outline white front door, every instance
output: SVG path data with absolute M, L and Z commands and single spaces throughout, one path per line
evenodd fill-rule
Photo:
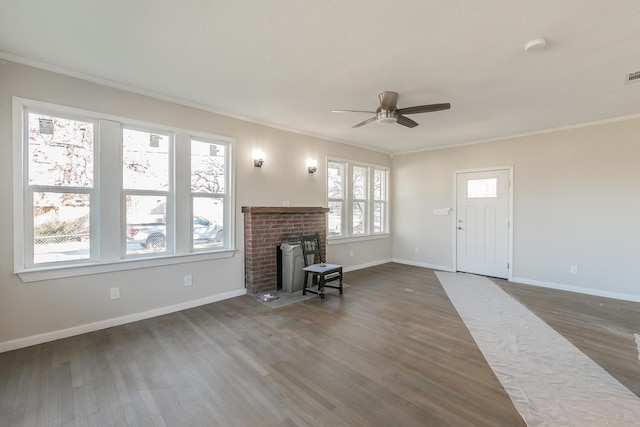
M 504 169 L 485 171 L 456 173 L 456 240 L 456 267 L 458 271 L 508 279 L 509 235 L 509 169 Z

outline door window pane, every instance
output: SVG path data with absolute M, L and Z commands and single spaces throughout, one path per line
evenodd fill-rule
M 33 192 L 33 264 L 86 259 L 90 258 L 90 196 L 86 194 L 43 192 Z
M 497 178 L 488 178 L 486 179 L 473 179 L 467 180 L 467 198 L 497 198 Z
M 124 128 L 123 133 L 123 189 L 167 191 L 169 187 L 169 136 L 143 131 L 134 130 Z

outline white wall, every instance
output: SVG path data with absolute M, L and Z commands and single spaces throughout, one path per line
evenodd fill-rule
M 613 122 L 489 143 L 396 156 L 393 160 L 392 176 L 393 238 L 393 258 L 400 262 L 455 270 L 453 232 L 455 213 L 445 216 L 433 216 L 433 208 L 454 207 L 454 171 L 469 169 L 512 165 L 514 173 L 514 216 L 513 281 L 639 301 L 640 295 L 640 118 Z M 578 275 L 569 273 L 570 265 L 578 265 Z
M 240 206 L 281 206 L 286 199 L 293 206 L 326 206 L 326 157 L 331 156 L 390 166 L 391 161 L 388 155 L 276 129 L 145 96 L 10 62 L 0 60 L 0 145 L 5 153 L 0 158 L 0 190 L 4 197 L 0 210 L 0 351 L 107 326 L 244 293 L 243 218 Z M 232 258 L 28 283 L 24 283 L 13 273 L 12 146 L 11 96 L 20 97 L 181 128 L 236 138 L 236 253 Z M 389 260 L 391 256 L 391 239 L 382 239 L 373 244 L 351 243 L 328 246 L 328 259 L 352 269 Z M 267 155 L 262 169 L 254 169 L 250 154 L 254 148 L 261 148 Z M 306 169 L 306 157 L 317 158 L 319 165 L 317 174 L 309 175 Z M 109 300 L 109 287 L 120 286 L 121 299 Z M 193 276 L 193 286 L 186 288 L 181 284 L 185 273 Z M 347 256 L 353 250 L 355 256 Z

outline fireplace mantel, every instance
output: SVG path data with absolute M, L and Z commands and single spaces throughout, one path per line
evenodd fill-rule
M 326 243 L 326 229 L 328 208 L 318 207 L 266 207 L 246 206 L 241 208 L 244 215 L 245 283 L 248 294 L 253 295 L 275 291 L 277 287 L 277 248 L 281 243 L 299 240 L 300 234 L 310 234 L 319 233 L 322 243 Z M 323 248 L 324 253 L 327 248 Z
M 317 207 L 262 207 L 246 206 L 242 208 L 242 213 L 249 214 L 275 214 L 308 213 L 325 213 L 329 212 L 329 208 Z

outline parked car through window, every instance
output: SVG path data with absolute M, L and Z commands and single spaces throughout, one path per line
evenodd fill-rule
M 148 223 L 128 224 L 126 233 L 127 243 L 138 243 L 142 248 L 150 250 L 160 250 L 165 248 L 167 242 L 166 223 L 160 222 L 146 222 Z M 194 216 L 193 221 L 193 239 L 194 245 L 200 243 L 217 243 L 222 244 L 224 234 L 222 228 L 219 224 L 215 224 L 203 217 L 199 216 Z

